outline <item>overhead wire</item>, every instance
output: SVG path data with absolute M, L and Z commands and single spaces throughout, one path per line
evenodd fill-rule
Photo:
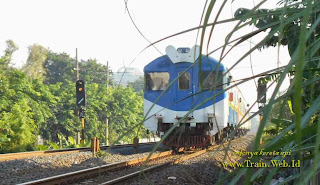
M 131 21 L 141 36 L 150 44 L 162 55 L 163 55 L 161 51 L 153 44 L 152 43 L 147 37 L 146 39 L 146 37 L 141 31 L 136 24 L 132 17 L 128 8 L 128 1 L 130 0 L 124 0 L 125 5 L 126 9 L 127 12 L 129 16 Z
M 125 6 L 125 8 L 128 14 L 131 21 L 136 29 L 143 38 L 152 46 L 161 54 L 159 55 L 163 55 L 161 51 L 144 35 L 138 27 L 132 17 L 128 8 L 128 0 L 124 0 Z M 120 85 L 126 71 L 126 67 L 119 81 L 118 86 L 119 88 L 120 86 Z M 129 66 L 134 62 L 137 57 L 137 56 L 133 59 L 134 60 L 130 62 Z M 143 52 L 141 51 L 138 55 Z
M 251 72 L 254 77 L 254 73 L 252 65 L 252 53 L 250 53 L 249 58 L 251 68 Z M 252 36 L 250 39 L 250 43 L 249 41 L 250 45 L 250 51 L 252 47 L 252 41 L 251 43 L 252 39 Z M 258 87 L 257 83 L 255 79 L 253 79 L 256 87 L 257 89 Z M 256 1 L 252 0 L 253 4 L 253 6 L 255 6 L 255 2 Z M 252 31 L 250 32 L 253 32 L 253 28 L 252 26 Z
M 208 0 L 206 0 L 202 13 L 200 20 L 199 26 L 200 28 L 203 19 L 206 7 L 207 6 Z M 197 44 L 198 39 L 200 31 L 200 29 L 198 29 L 197 32 L 196 40 L 195 44 Z
M 250 40 L 247 40 L 245 41 L 249 43 L 240 45 L 237 46 L 241 46 L 249 44 L 250 49 L 252 48 L 252 44 L 256 45 L 256 44 L 252 42 L 252 38 L 251 36 Z M 249 60 L 251 68 L 251 72 L 254 77 L 254 73 L 252 65 L 252 56 L 250 52 L 249 59 Z M 233 12 L 232 4 L 231 2 L 231 6 L 230 9 L 231 7 L 231 12 L 232 18 L 235 18 Z M 257 89 L 257 83 L 255 79 L 254 78 L 254 83 Z M 253 0 L 252 1 L 254 8 L 256 5 L 255 6 L 255 1 Z M 252 31 L 251 31 L 252 33 L 254 28 L 252 26 Z M 236 33 L 239 35 L 240 35 L 238 32 Z M 234 22 L 233 23 L 234 25 Z

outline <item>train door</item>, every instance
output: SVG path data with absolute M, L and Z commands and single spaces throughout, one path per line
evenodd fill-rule
M 193 102 L 194 98 L 193 93 L 194 95 L 193 88 L 194 90 L 193 77 L 193 70 L 192 68 L 186 71 L 187 68 L 181 68 L 177 69 L 177 76 L 179 76 L 178 81 L 178 85 L 176 93 L 177 99 L 177 108 L 180 110 L 185 111 L 189 111 L 192 107 Z M 192 116 L 192 114 L 189 114 L 189 116 Z

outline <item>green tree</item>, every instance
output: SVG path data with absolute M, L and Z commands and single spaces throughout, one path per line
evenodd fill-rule
M 48 84 L 54 84 L 58 82 L 72 81 L 76 81 L 76 61 L 67 54 L 63 53 L 58 54 L 51 51 L 49 51 L 47 59 L 44 64 L 44 68 L 46 69 L 46 73 L 45 82 Z M 112 85 L 112 71 L 102 64 L 97 63 L 97 59 L 90 59 L 86 61 L 83 60 L 79 62 L 79 73 L 80 79 L 82 79 L 89 83 L 107 84 L 107 80 L 109 81 L 109 85 Z M 109 72 L 109 79 L 107 79 L 107 75 Z
M 300 42 L 299 37 L 301 32 L 301 28 L 305 25 L 303 22 L 303 16 L 302 12 L 306 9 L 308 0 L 299 1 L 295 0 L 284 1 L 286 0 L 280 0 L 279 4 L 284 6 L 283 8 L 271 9 L 259 9 L 252 13 L 249 9 L 241 8 L 235 12 L 235 17 L 246 17 L 248 21 L 259 29 L 270 28 L 268 37 L 261 46 L 260 48 L 275 47 L 281 45 L 287 46 L 290 56 L 293 56 L 295 51 L 297 50 Z M 308 48 L 305 53 L 306 59 L 303 63 L 304 70 L 302 73 L 302 79 L 305 81 L 313 77 L 319 77 L 320 75 L 319 71 L 320 65 L 320 47 L 317 43 L 320 38 L 319 33 L 320 29 L 320 25 L 316 24 L 319 18 L 320 13 L 316 9 L 311 9 L 308 21 L 306 25 L 308 25 L 306 31 L 311 31 L 306 41 L 306 48 Z M 304 88 L 303 97 L 303 107 L 310 107 L 310 102 L 320 95 L 320 82 L 316 81 L 315 83 L 311 84 Z M 315 8 L 319 6 L 319 2 L 311 0 L 311 6 Z M 294 64 L 291 74 L 294 75 L 296 68 Z M 290 18 L 288 22 L 284 22 Z
M 267 128 L 266 128 L 264 132 L 265 132 L 272 135 L 276 135 L 280 133 L 281 131 L 289 126 L 293 119 L 294 114 L 290 111 L 292 111 L 289 105 L 289 103 L 286 99 L 273 104 L 272 109 L 270 113 L 268 122 L 269 124 Z
M 39 45 L 34 45 L 30 47 L 30 51 L 27 63 L 23 68 L 23 72 L 9 66 L 9 62 L 13 53 L 17 48 L 13 42 L 9 42 L 4 56 L 0 58 L 0 97 L 0 152 L 17 151 L 23 151 L 33 149 L 39 134 L 51 143 L 54 142 L 61 142 L 76 136 L 76 132 L 81 129 L 75 102 L 75 81 L 76 77 L 74 68 L 75 64 L 74 60 L 65 53 L 58 54 L 48 50 Z M 112 88 L 109 79 L 109 88 L 107 88 L 107 71 L 110 72 L 110 69 L 94 60 L 79 62 L 80 70 L 80 77 L 86 81 L 87 102 L 85 119 L 86 121 L 85 132 L 86 141 L 95 136 L 104 139 L 105 121 L 108 117 L 110 121 L 111 140 L 115 141 L 120 136 L 131 128 L 122 140 L 131 141 L 134 136 L 141 136 L 145 131 L 142 125 L 140 124 L 143 118 L 142 98 L 141 94 L 134 92 L 132 88 Z
M 86 94 L 87 103 L 85 115 L 85 138 L 89 139 L 93 137 L 98 137 L 105 141 L 104 132 L 106 127 L 105 122 L 106 118 L 109 118 L 110 128 L 110 135 L 111 141 L 116 141 L 122 134 L 127 132 L 129 128 L 133 128 L 121 139 L 130 142 L 134 136 L 142 136 L 145 132 L 144 126 L 140 124 L 143 118 L 143 99 L 141 94 L 134 92 L 132 88 L 127 88 L 123 87 L 117 88 L 107 88 L 104 84 L 90 83 L 86 83 Z M 58 98 L 57 102 L 51 109 L 54 114 L 41 129 L 41 132 L 44 138 L 57 142 L 59 141 L 58 134 L 62 134 L 64 137 L 75 136 L 77 131 L 81 131 L 80 121 L 77 114 L 75 114 L 76 110 L 74 91 L 74 83 L 69 81 L 66 84 L 59 83 L 51 85 L 50 87 L 52 94 Z
M 44 80 L 46 84 L 54 84 L 60 82 L 65 83 L 63 82 L 70 81 L 75 82 L 76 80 L 76 76 L 74 68 L 76 67 L 75 62 L 68 54 L 64 53 L 57 54 L 49 50 L 46 61 L 44 63 L 44 68 L 46 69 L 45 80 Z
M 126 88 L 121 86 L 118 88 L 114 89 L 110 92 L 113 98 L 111 102 L 108 102 L 108 108 L 109 110 L 108 115 L 110 122 L 110 132 L 112 133 L 111 140 L 116 141 L 118 137 L 119 137 L 125 134 L 124 140 L 128 142 L 132 142 L 132 139 L 136 136 L 140 137 L 145 134 L 145 129 L 142 123 L 143 117 L 143 98 L 140 94 L 136 92 L 131 88 Z
M 95 59 L 90 59 L 86 61 L 83 60 L 79 63 L 80 73 L 81 78 L 85 80 L 88 83 L 93 83 L 102 84 L 106 85 L 108 80 L 109 86 L 112 86 L 112 74 L 113 74 L 110 68 L 105 65 L 97 63 L 97 60 Z
M 280 172 L 286 171 L 291 176 L 285 179 L 286 183 L 307 184 L 313 176 L 313 184 L 316 183 L 316 175 L 319 171 L 319 157 L 320 131 L 319 127 L 320 119 L 319 115 L 320 111 L 319 107 L 320 99 L 320 84 L 319 80 L 320 76 L 319 70 L 320 66 L 319 55 L 320 44 L 319 40 L 320 20 L 319 12 L 320 2 L 312 0 L 282 0 L 278 3 L 282 6 L 275 9 L 257 9 L 258 7 L 250 10 L 242 8 L 237 10 L 235 14 L 240 21 L 235 30 L 245 25 L 241 25 L 241 23 L 248 25 L 252 24 L 256 26 L 258 30 L 248 34 L 240 40 L 239 44 L 260 32 L 268 30 L 267 35 L 255 48 L 261 48 L 284 45 L 288 46 L 288 50 L 291 57 L 288 65 L 278 72 L 279 76 L 277 87 L 272 97 L 269 102 L 264 108 L 264 117 L 261 121 L 253 149 L 256 151 L 260 149 L 259 145 L 259 141 L 269 116 L 272 116 L 272 107 L 286 104 L 286 101 L 291 99 L 294 114 L 293 119 L 289 121 L 282 120 L 283 117 L 279 114 L 277 119 L 270 121 L 275 123 L 277 127 L 282 129 L 275 130 L 274 135 L 262 148 L 266 151 L 292 151 L 291 155 L 291 159 L 300 160 L 303 165 L 296 171 L 291 171 L 287 169 L 276 168 L 268 171 L 267 176 L 259 176 L 251 169 L 246 169 L 241 172 L 246 175 L 245 184 L 250 184 L 253 180 L 265 181 L 264 184 L 269 184 L 274 174 Z M 286 93 L 279 97 L 274 96 L 278 91 L 286 74 L 293 78 L 291 84 Z M 252 160 L 257 161 L 259 157 L 253 157 Z M 281 111 L 286 110 L 283 106 Z M 265 170 L 263 169 L 260 174 Z
M 1 99 L 0 100 L 0 129 L 1 127 L 0 136 L 0 152 L 17 151 L 21 151 L 30 150 L 35 144 L 37 135 L 39 134 L 39 127 L 46 122 L 46 120 L 52 115 L 49 106 L 54 100 L 52 96 L 46 87 L 39 81 L 33 81 L 27 78 L 25 74 L 16 69 L 10 68 L 4 73 L 2 70 L 0 73 L 1 85 L 3 88 L 0 92 Z
M 133 88 L 135 92 L 139 92 L 143 91 L 144 87 L 144 77 L 142 76 L 140 77 L 136 80 L 133 82 L 129 82 L 128 85 L 129 86 Z
M 54 104 L 55 99 L 50 92 L 47 86 L 44 85 L 41 80 L 36 79 L 32 80 L 19 70 L 9 66 L 13 53 L 19 48 L 10 39 L 7 43 L 7 47 L 4 56 L 0 57 L 0 109 L 0 152 L 8 152 L 32 150 L 36 143 L 37 136 L 39 135 L 39 129 L 51 115 L 50 105 Z
M 52 115 L 47 121 L 45 125 L 44 123 L 40 130 L 42 136 L 46 139 L 51 140 L 57 142 L 59 141 L 58 134 L 61 134 L 66 137 L 71 136 L 75 136 L 78 129 L 79 131 L 80 124 L 77 118 L 76 112 L 75 95 L 75 83 L 67 80 L 63 83 L 59 82 L 55 84 L 50 84 L 48 87 L 53 96 L 56 97 L 56 101 L 52 104 L 51 104 L 50 108 Z
M 5 50 L 5 54 L 4 56 L 0 58 L 0 66 L 5 67 L 7 67 L 10 63 L 11 62 L 13 53 L 17 50 L 18 50 L 18 46 L 11 40 L 7 40 L 6 43 L 7 46 Z
M 46 61 L 48 53 L 48 49 L 47 49 L 40 45 L 36 44 L 35 44 L 29 47 L 29 55 L 26 63 L 23 67 L 22 70 L 29 76 L 33 78 L 38 78 L 42 79 L 45 73 L 44 64 L 45 60 Z

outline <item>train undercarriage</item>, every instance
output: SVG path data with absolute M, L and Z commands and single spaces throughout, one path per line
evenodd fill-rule
M 235 129 L 234 125 L 229 125 L 221 130 L 218 131 L 215 135 L 211 135 L 210 132 L 213 129 L 214 125 L 212 122 L 204 123 L 196 123 L 196 125 L 191 126 L 191 123 L 182 122 L 171 131 L 170 130 L 174 124 L 172 123 L 162 123 L 162 119 L 158 119 L 158 133 L 159 137 L 164 137 L 169 130 L 170 134 L 165 138 L 164 143 L 166 146 L 170 146 L 175 152 L 180 148 L 206 148 L 213 145 L 218 144 L 222 142 L 224 138 L 226 138 L 231 135 L 231 134 Z M 239 137 L 245 135 L 250 129 L 238 128 L 234 134 L 235 137 Z

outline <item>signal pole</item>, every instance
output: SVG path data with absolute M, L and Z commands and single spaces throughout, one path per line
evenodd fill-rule
M 81 140 L 81 144 L 83 148 L 85 144 L 84 127 L 85 128 L 84 112 L 85 111 L 81 108 L 80 107 L 79 113 L 79 117 L 81 121 L 81 126 L 82 132 L 81 136 L 82 134 Z
M 109 138 L 108 140 L 109 136 L 108 137 L 109 134 L 109 130 L 108 129 L 109 125 L 109 121 L 107 117 L 106 119 L 106 124 L 105 137 L 106 145 L 110 144 L 109 143 Z
M 257 95 L 257 99 L 259 110 L 260 110 L 265 106 L 266 100 L 267 84 L 267 83 L 263 77 L 262 77 L 258 79 Z M 259 115 L 259 123 L 261 124 L 263 117 L 263 112 L 260 112 Z M 262 136 L 260 139 L 260 147 L 262 144 Z

